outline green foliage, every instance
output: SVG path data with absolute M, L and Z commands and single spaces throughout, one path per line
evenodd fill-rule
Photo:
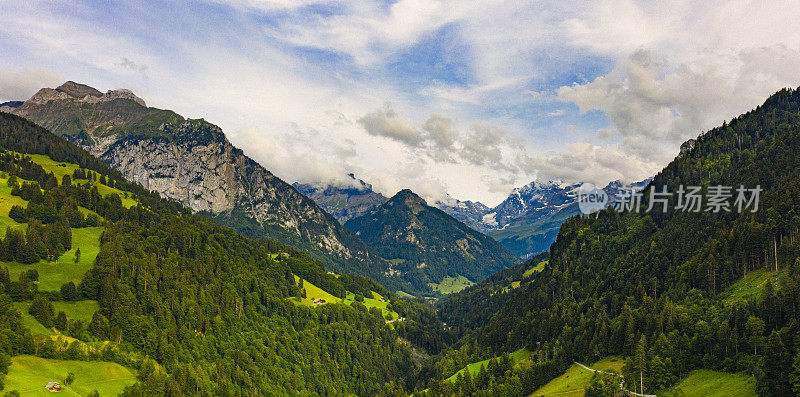
M 44 327 L 48 328 L 53 326 L 53 321 L 55 313 L 52 303 L 43 295 L 38 295 L 34 298 L 33 302 L 29 308 L 28 313 L 38 320 Z
M 620 381 L 618 375 L 601 372 L 595 372 L 591 378 L 588 386 L 585 390 L 584 397 L 615 397 L 620 391 L 619 385 Z

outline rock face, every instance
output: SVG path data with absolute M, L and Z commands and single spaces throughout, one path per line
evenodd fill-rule
M 431 207 L 421 198 L 409 190 L 402 190 L 389 200 L 363 216 L 346 221 L 345 226 L 360 236 L 367 245 L 380 255 L 394 263 L 389 271 L 421 289 L 428 283 L 439 283 L 446 277 L 464 276 L 471 281 L 476 282 L 495 272 L 510 266 L 519 261 L 513 254 L 492 239 L 470 228 L 437 208 Z
M 293 186 L 304 195 L 310 198 L 332 215 L 341 223 L 343 224 L 350 219 L 361 216 L 365 214 L 372 209 L 385 202 L 387 198 L 381 194 L 372 190 L 372 186 L 359 179 L 356 179 L 353 174 L 349 174 L 352 184 L 346 187 L 333 186 L 319 187 L 309 184 L 294 183 Z
M 685 156 L 686 155 L 694 148 L 696 141 L 695 139 L 690 139 L 681 144 L 679 153 L 677 157 L 680 158 Z
M 17 108 L 6 107 L 2 110 L 25 117 L 81 146 L 123 173 L 125 177 L 161 194 L 184 204 L 197 212 L 205 213 L 243 233 L 258 237 L 267 237 L 305 250 L 322 260 L 334 270 L 370 276 L 382 273 L 380 260 L 369 252 L 363 243 L 311 200 L 246 156 L 229 142 L 220 128 L 203 120 L 188 120 L 170 111 L 146 107 L 143 101 L 127 90 L 110 91 L 104 94 L 88 86 L 69 82 L 55 89 L 44 88 Z

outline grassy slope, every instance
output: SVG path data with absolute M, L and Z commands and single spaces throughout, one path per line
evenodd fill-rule
M 744 374 L 733 374 L 707 370 L 697 370 L 692 372 L 678 384 L 669 389 L 655 393 L 660 397 L 747 397 L 756 395 L 755 388 L 755 379 L 751 376 Z
M 459 275 L 458 277 L 445 277 L 442 281 L 437 284 L 431 283 L 428 284 L 432 290 L 440 292 L 442 294 L 447 294 L 454 293 L 460 291 L 469 286 L 475 284 L 464 276 Z
M 16 228 L 21 226 L 24 230 L 25 224 L 21 224 L 8 217 L 9 212 L 12 206 L 17 205 L 24 207 L 27 205 L 27 201 L 24 200 L 17 196 L 11 196 L 11 188 L 7 185 L 8 178 L 0 178 L 0 236 L 4 237 L 6 229 L 9 226 Z
M 758 269 L 749 273 L 744 277 L 739 280 L 722 293 L 721 296 L 726 304 L 731 304 L 737 302 L 744 302 L 750 300 L 759 298 L 762 290 L 768 280 L 772 282 L 773 287 L 778 287 L 778 281 L 780 274 L 776 272 L 763 269 Z
M 308 306 L 317 306 L 312 302 L 316 299 L 323 299 L 327 303 L 343 303 L 349 305 L 355 301 L 355 295 L 348 291 L 345 299 L 343 300 L 330 294 L 306 280 L 303 280 L 303 287 L 306 291 L 306 298 L 291 298 L 292 301 L 298 304 Z M 388 309 L 389 302 L 383 302 L 380 300 L 385 298 L 373 291 L 373 297 L 365 297 L 363 304 L 368 308 L 376 307 L 380 308 L 385 318 L 387 314 L 391 314 L 392 318 L 396 319 L 399 315 L 395 312 Z M 300 278 L 295 275 L 295 281 L 298 282 Z
M 451 381 L 455 380 L 460 373 L 464 373 L 465 371 L 469 371 L 472 376 L 476 375 L 480 370 L 481 366 L 488 366 L 489 359 L 470 364 L 466 367 L 457 372 L 447 379 L 447 380 Z M 514 360 L 515 364 L 518 364 L 524 360 L 529 360 L 530 352 L 524 349 L 520 349 L 510 354 L 510 357 Z
M 126 387 L 136 382 L 135 374 L 128 369 L 115 363 L 74 361 L 45 359 L 31 356 L 18 356 L 13 358 L 5 384 L 5 391 L 18 390 L 22 396 L 52 395 L 44 387 L 47 382 L 54 381 L 62 383 L 66 374 L 70 372 L 75 373 L 75 381 L 58 395 L 64 396 L 84 396 L 93 390 L 97 390 L 101 396 L 111 396 L 118 395 Z
M 26 154 L 25 157 L 30 157 L 33 162 L 41 166 L 45 171 L 53 173 L 60 183 L 64 175 L 72 175 L 79 167 L 74 164 L 56 162 L 46 155 L 32 154 Z M 123 206 L 127 208 L 137 205 L 137 201 L 129 197 L 125 199 L 125 192 L 118 189 L 107 186 L 98 182 L 92 182 L 92 185 L 97 187 L 100 194 L 104 196 L 111 194 L 117 194 L 121 198 Z M 86 181 L 82 180 L 78 183 L 85 183 Z
M 69 319 L 74 319 L 84 321 L 87 325 L 91 320 L 93 315 L 99 308 L 97 301 L 87 300 L 74 302 L 52 301 L 56 314 L 60 311 L 64 311 Z M 31 302 L 15 302 L 13 305 L 22 315 L 23 324 L 35 334 L 40 334 L 53 336 L 61 333 L 52 329 L 48 329 L 43 326 L 27 312 Z
M 571 397 L 582 397 L 589 382 L 594 372 L 585 369 L 576 364 L 574 364 L 562 375 L 554 379 L 534 392 L 531 396 L 548 396 Z M 606 371 L 613 370 L 620 373 L 625 360 L 619 357 L 611 356 L 603 359 L 589 366 L 594 369 Z
M 533 267 L 527 270 L 523 273 L 523 278 L 526 278 L 535 273 L 542 271 L 549 261 L 545 260 L 538 263 Z
M 104 229 L 103 227 L 95 227 L 91 228 L 73 228 L 73 249 L 62 255 L 57 262 L 51 262 L 41 261 L 37 263 L 28 265 L 12 262 L 0 262 L 0 265 L 8 267 L 12 279 L 17 279 L 21 272 L 30 269 L 36 269 L 39 274 L 39 283 L 38 287 L 40 291 L 57 291 L 65 283 L 72 281 L 78 284 L 85 274 L 93 265 L 100 248 L 100 237 Z M 79 263 L 74 263 L 75 252 L 79 247 L 82 252 Z

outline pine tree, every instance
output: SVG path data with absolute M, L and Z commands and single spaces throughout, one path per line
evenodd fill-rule
M 773 330 L 767 338 L 762 357 L 760 361 L 756 379 L 757 381 L 757 391 L 760 396 L 786 396 L 790 395 L 791 387 L 788 374 L 791 370 L 791 363 L 785 351 L 782 341 L 778 332 Z
M 644 377 L 644 373 L 646 369 L 647 365 L 647 356 L 646 345 L 647 341 L 644 335 L 642 335 L 636 347 L 634 355 L 635 371 L 638 372 L 638 384 L 640 392 L 644 393 L 643 381 Z

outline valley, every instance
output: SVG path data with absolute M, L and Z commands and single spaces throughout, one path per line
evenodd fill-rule
M 773 390 L 790 391 L 795 374 L 798 285 L 795 212 L 797 159 L 789 154 L 797 147 L 800 93 L 786 89 L 770 97 L 763 106 L 705 134 L 646 184 L 744 184 L 743 174 L 763 183 L 763 212 L 655 212 L 606 209 L 590 216 L 578 215 L 572 184 L 529 185 L 490 214 L 496 232 L 519 237 L 522 218 L 557 231 L 551 246 L 523 261 L 503 245 L 405 188 L 387 200 L 362 181 L 350 192 L 297 186 L 323 203 L 318 206 L 305 196 L 297 198 L 361 248 L 370 267 L 348 273 L 348 263 L 302 251 L 316 240 L 268 239 L 250 223 L 250 233 L 225 227 L 233 222 L 256 222 L 253 214 L 196 210 L 167 190 L 156 191 L 126 178 L 132 169 L 105 154 L 105 161 L 22 117 L 0 113 L 0 221 L 2 228 L 0 286 L 2 385 L 24 395 L 47 392 L 31 385 L 59 382 L 67 394 L 180 395 L 238 395 L 250 389 L 266 394 L 439 395 L 610 396 L 620 391 L 620 382 L 647 395 L 766 395 Z M 205 123 L 179 120 L 169 140 L 205 147 L 202 139 L 227 145 L 223 134 Z M 63 97 L 88 87 L 68 84 L 60 88 Z M 603 191 L 615 198 L 624 187 L 613 182 Z M 339 204 L 336 219 L 321 208 Z M 124 108 L 141 112 L 142 105 L 135 101 Z M 283 237 L 286 230 L 263 228 Z M 644 195 L 639 209 L 647 208 L 649 197 Z

